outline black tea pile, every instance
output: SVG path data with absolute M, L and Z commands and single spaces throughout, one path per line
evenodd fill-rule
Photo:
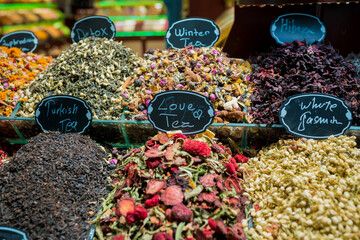
M 88 137 L 77 134 L 63 134 L 56 132 L 42 133 L 30 139 L 28 143 L 19 149 L 12 160 L 0 169 L 0 225 L 5 225 L 19 229 L 28 233 L 30 239 L 85 239 L 90 229 L 89 221 L 99 206 L 100 198 L 107 195 L 106 190 L 107 181 L 106 177 L 109 173 L 106 162 L 104 160 L 107 156 L 96 143 Z

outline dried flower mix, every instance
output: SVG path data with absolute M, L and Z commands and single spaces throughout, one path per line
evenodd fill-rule
M 231 149 L 218 144 L 212 139 L 205 135 L 190 138 L 180 134 L 168 135 L 164 133 L 160 133 L 152 138 L 142 147 L 131 150 L 123 156 L 118 155 L 118 166 L 112 176 L 112 191 L 104 201 L 101 210 L 94 220 L 96 232 L 95 239 L 101 240 L 126 239 L 246 239 L 240 222 L 245 218 L 245 207 L 251 202 L 243 195 L 242 180 L 242 173 L 238 171 L 230 173 L 227 169 L 226 164 L 236 165 L 236 170 L 241 164 L 235 161 L 246 157 L 238 155 L 231 161 Z M 149 166 L 149 161 L 156 164 Z
M 219 115 L 214 120 L 220 122 L 225 121 L 238 122 L 242 122 L 246 116 L 244 110 L 250 103 L 249 97 L 252 92 L 252 85 L 248 80 L 248 76 L 251 72 L 251 67 L 249 62 L 239 59 L 233 59 L 227 58 L 225 53 L 220 49 L 215 47 L 205 48 L 196 48 L 189 46 L 182 49 L 149 49 L 141 60 L 141 65 L 134 70 L 135 74 L 128 83 L 127 89 L 129 97 L 124 100 L 123 104 L 128 106 L 126 113 L 127 119 L 145 119 L 144 112 L 150 100 L 159 92 L 169 90 L 188 90 L 197 92 L 202 94 L 210 99 Z
M 338 54 L 335 49 L 329 45 L 318 43 L 319 44 L 308 45 L 304 42 L 296 41 L 295 42 L 273 48 L 266 52 L 252 58 L 251 63 L 259 65 L 250 76 L 250 81 L 255 84 L 255 89 L 251 99 L 251 106 L 249 111 L 255 123 L 259 123 L 272 124 L 279 123 L 278 112 L 281 105 L 287 98 L 293 95 L 303 93 L 321 93 L 333 95 L 344 100 L 345 104 L 352 110 L 353 116 L 353 125 L 360 125 L 360 94 L 359 90 L 360 86 L 360 79 L 355 79 L 355 66 Z
M 94 142 L 88 137 L 77 134 L 64 134 L 53 132 L 51 133 L 42 133 L 30 139 L 28 143 L 18 150 L 11 161 L 0 168 L 0 225 L 7 225 L 27 232 L 30 239 L 86 239 L 90 229 L 88 222 L 101 203 L 100 197 L 106 196 L 107 177 L 108 173 L 106 160 L 106 153 Z
M 25 90 L 28 86 L 40 72 L 46 69 L 47 67 L 53 60 L 51 57 L 43 56 L 38 55 L 30 52 L 26 53 L 22 52 L 21 49 L 17 48 L 0 47 L 0 94 L 0 116 L 10 116 L 19 100 L 21 100 L 21 92 Z
M 251 159 L 240 167 L 244 174 L 246 195 L 254 202 L 254 207 L 250 211 L 253 218 L 254 228 L 245 227 L 252 239 L 359 239 L 360 213 L 359 183 L 360 179 L 360 149 L 356 148 L 355 137 L 340 136 L 336 138 L 332 136 L 326 140 L 301 139 L 297 140 L 281 140 L 267 148 L 260 151 L 257 157 Z M 244 221 L 242 225 L 246 226 L 248 222 Z
M 34 117 L 35 104 L 39 103 L 44 98 L 51 95 L 65 94 L 77 97 L 85 100 L 92 110 L 94 119 L 120 119 L 123 108 L 121 104 L 123 98 L 126 98 L 126 92 L 123 87 L 128 78 L 133 74 L 133 70 L 138 64 L 139 59 L 134 52 L 124 46 L 119 42 L 101 38 L 89 37 L 71 45 L 68 49 L 58 56 L 54 62 L 46 71 L 42 72 L 30 86 L 26 94 L 22 97 L 28 100 L 20 109 L 18 116 L 23 116 Z

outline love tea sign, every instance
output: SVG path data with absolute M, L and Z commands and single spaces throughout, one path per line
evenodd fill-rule
M 2 226 L 0 226 L 0 240 L 28 240 L 28 238 L 25 232 L 19 230 L 14 228 Z
M 214 108 L 207 98 L 204 96 L 195 92 L 174 90 L 176 91 L 168 91 L 157 94 L 153 100 L 149 104 L 147 111 L 148 118 L 155 128 L 164 132 L 177 130 L 181 130 L 183 134 L 194 134 L 206 131 L 206 128 L 213 122 L 215 114 Z
M 282 105 L 279 112 L 279 117 L 280 121 L 285 127 L 288 132 L 296 136 L 317 139 L 325 139 L 332 135 L 337 136 L 342 135 L 350 127 L 352 120 L 352 113 L 342 100 L 331 95 L 310 93 L 308 94 L 301 94 L 292 96 L 285 101 Z
M 0 39 L 0 46 L 4 46 L 10 48 L 14 47 L 19 48 L 25 53 L 34 51 L 36 48 L 38 44 L 38 39 L 33 32 L 27 31 L 17 31 L 8 34 L 4 36 Z
M 180 49 L 193 44 L 194 47 L 212 47 L 220 37 L 220 31 L 217 25 L 212 21 L 208 19 L 202 18 L 186 18 L 188 19 L 181 20 L 174 23 L 172 25 L 168 30 L 166 35 L 166 39 L 172 48 L 176 49 Z
M 43 131 L 59 131 L 65 133 L 75 132 L 78 133 L 83 133 L 92 122 L 92 114 L 90 109 L 84 100 L 75 97 L 62 95 L 48 97 L 43 99 L 37 107 L 35 113 L 35 120 L 40 126 Z
M 316 41 L 320 42 L 324 39 L 326 32 L 325 26 L 323 24 L 317 17 L 311 15 L 299 13 L 289 13 L 291 14 L 280 15 L 272 24 L 270 30 L 272 36 L 276 41 L 277 43 L 282 44 L 288 43 L 297 40 L 301 41 L 306 40 L 307 44 L 311 44 Z
M 116 33 L 116 29 L 114 24 L 108 17 L 104 16 L 89 16 L 91 17 L 86 17 L 76 22 L 71 32 L 71 38 L 73 42 L 78 42 L 83 39 L 89 37 L 93 36 L 96 37 L 112 39 L 115 37 Z

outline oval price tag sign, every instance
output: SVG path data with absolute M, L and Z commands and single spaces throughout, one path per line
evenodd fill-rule
M 115 37 L 116 33 L 116 29 L 114 24 L 108 17 L 104 16 L 89 16 L 91 17 L 87 17 L 83 18 L 76 22 L 72 29 L 71 34 L 71 38 L 73 42 L 78 42 L 83 39 L 92 36 L 96 37 L 112 39 Z
M 84 100 L 75 97 L 62 95 L 57 95 L 55 96 L 51 96 L 43 99 L 37 107 L 35 113 L 35 120 L 40 126 L 43 131 L 59 131 L 65 133 L 75 132 L 78 133 L 83 133 L 92 122 L 92 114 L 90 109 Z
M 0 240 L 28 240 L 28 238 L 25 232 L 19 230 L 14 228 L 2 226 L 0 226 Z
M 181 20 L 174 23 L 172 25 L 168 30 L 166 35 L 166 39 L 172 48 L 176 49 L 180 49 L 193 44 L 194 47 L 210 47 L 214 46 L 220 35 L 220 31 L 217 25 L 211 20 L 203 18 L 186 18 L 188 19 Z
M 310 93 L 306 94 L 301 94 L 292 96 L 285 101 L 282 105 L 279 112 L 279 117 L 280 121 L 285 127 L 288 132 L 296 136 L 317 139 L 326 139 L 332 135 L 337 136 L 342 135 L 351 125 L 352 119 L 352 114 L 350 110 L 341 99 L 325 94 Z
M 4 35 L 0 40 L 0 45 L 3 46 L 10 48 L 14 47 L 19 48 L 25 53 L 34 51 L 38 45 L 38 39 L 34 33 L 29 31 L 17 31 Z
M 164 132 L 177 130 L 181 130 L 183 134 L 195 134 L 206 131 L 206 128 L 214 121 L 215 111 L 212 105 L 206 97 L 198 93 L 187 91 L 175 90 L 173 91 L 168 91 L 157 94 L 153 100 L 149 104 L 147 111 L 147 115 L 149 120 L 156 129 Z
M 325 26 L 323 24 L 317 17 L 311 15 L 299 13 L 289 13 L 291 14 L 280 15 L 272 24 L 270 30 L 272 36 L 276 41 L 277 43 L 282 44 L 288 43 L 297 40 L 301 41 L 306 40 L 307 44 L 311 44 L 316 41 L 320 42 L 324 39 L 326 32 Z

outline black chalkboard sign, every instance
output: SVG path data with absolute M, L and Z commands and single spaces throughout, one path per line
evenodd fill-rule
M 183 134 L 194 134 L 206 131 L 206 129 L 213 121 L 215 114 L 214 108 L 207 98 L 201 94 L 189 91 L 175 90 L 173 91 L 168 91 L 157 94 L 153 100 L 149 104 L 147 111 L 148 118 L 155 128 L 164 132 L 177 130 L 181 130 Z
M 194 47 L 210 47 L 214 46 L 220 35 L 220 31 L 217 25 L 211 20 L 203 18 L 186 18 L 188 19 L 181 20 L 174 23 L 172 25 L 168 30 L 166 35 L 166 39 L 168 43 L 172 48 L 176 49 L 180 49 L 193 44 Z
M 19 230 L 14 228 L 4 226 L 0 226 L 0 240 L 28 240 L 28 238 L 25 232 Z
M 299 13 L 292 13 L 279 16 L 271 25 L 270 31 L 272 36 L 276 41 L 277 43 L 282 44 L 288 43 L 297 40 L 301 41 L 306 40 L 307 44 L 311 44 L 316 41 L 320 42 L 324 39 L 326 32 L 325 26 L 323 24 L 317 17 L 311 15 Z
M 83 18 L 76 22 L 72 29 L 71 34 L 71 38 L 73 42 L 78 42 L 83 39 L 92 36 L 96 37 L 112 39 L 115 37 L 116 33 L 115 25 L 114 24 L 108 17 L 104 16 L 89 16 L 91 17 L 87 17 Z
M 27 31 L 17 31 L 4 35 L 0 40 L 0 46 L 3 46 L 11 48 L 12 47 L 21 48 L 22 51 L 26 53 L 31 52 L 35 50 L 38 44 L 38 39 L 33 32 Z
M 65 133 L 74 132 L 79 133 L 83 133 L 92 122 L 92 114 L 90 109 L 84 100 L 75 97 L 62 95 L 58 95 L 49 97 L 43 99 L 37 107 L 35 113 L 35 120 L 40 126 L 43 131 L 59 131 Z
M 350 127 L 352 120 L 352 113 L 342 100 L 333 96 L 325 94 L 310 93 L 306 94 L 301 94 L 292 96 L 285 101 L 280 108 L 279 115 L 280 122 L 284 125 L 287 131 L 291 134 L 301 137 L 317 139 L 325 139 L 332 135 L 337 136 L 342 135 Z

